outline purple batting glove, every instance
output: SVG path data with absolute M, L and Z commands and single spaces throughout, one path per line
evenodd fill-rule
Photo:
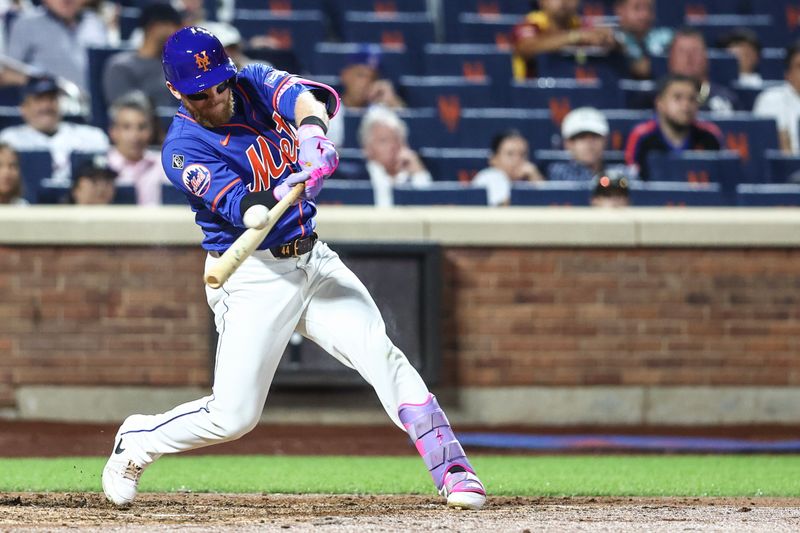
M 308 171 L 300 171 L 290 175 L 282 182 L 274 188 L 273 193 L 274 198 L 279 201 L 283 199 L 291 190 L 293 186 L 299 183 L 306 182 L 309 180 L 310 174 Z
M 299 127 L 297 131 L 299 143 L 298 163 L 303 171 L 310 171 L 310 176 L 306 183 L 306 189 L 303 197 L 308 200 L 313 200 L 321 191 L 325 178 L 331 176 L 338 166 L 339 158 L 334 145 L 326 136 L 320 125 L 307 124 Z

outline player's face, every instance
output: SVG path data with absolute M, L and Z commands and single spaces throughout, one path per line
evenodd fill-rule
M 35 129 L 46 134 L 51 134 L 55 132 L 61 119 L 58 102 L 57 93 L 45 93 L 38 95 L 32 95 L 25 98 L 21 106 L 21 113 L 25 122 Z
M 150 120 L 146 117 L 144 113 L 134 109 L 123 109 L 118 112 L 116 119 L 109 132 L 112 141 L 114 145 L 124 157 L 130 161 L 137 161 L 141 159 L 148 145 L 153 132 Z
M 371 161 L 375 161 L 383 166 L 389 174 L 394 175 L 400 171 L 400 160 L 399 155 L 401 150 L 405 145 L 400 134 L 396 129 L 384 124 L 376 123 L 371 127 L 367 142 L 364 148 L 366 158 Z
M 785 77 L 789 84 L 796 90 L 794 91 L 800 92 L 800 54 L 795 54 L 791 60 L 788 68 L 785 73 Z
M 618 5 L 617 11 L 620 27 L 635 34 L 640 35 L 644 34 L 651 28 L 655 16 L 653 4 L 653 0 L 628 0 Z
M 606 143 L 606 137 L 590 132 L 583 132 L 565 141 L 565 146 L 572 156 L 574 160 L 581 164 L 590 168 L 595 168 L 602 164 L 604 151 Z
M 184 106 L 198 123 L 205 127 L 210 128 L 218 127 L 229 122 L 234 112 L 234 102 L 233 95 L 227 80 L 215 87 L 211 87 L 201 92 L 208 97 L 202 100 L 195 100 L 187 98 L 186 95 L 178 94 Z M 176 94 L 174 87 L 171 87 L 171 91 Z M 220 93 L 220 89 L 225 87 Z
M 0 198 L 13 196 L 18 193 L 20 186 L 20 174 L 19 170 L 18 159 L 14 151 L 7 149 L 0 149 Z
M 496 153 L 489 159 L 490 166 L 500 169 L 512 179 L 519 179 L 524 164 L 528 162 L 529 150 L 527 141 L 521 137 L 510 137 L 502 141 Z
M 72 190 L 73 198 L 76 205 L 107 205 L 111 203 L 113 199 L 115 190 L 113 181 L 106 179 L 100 178 L 80 177 Z
M 708 67 L 708 62 L 706 46 L 701 38 L 696 36 L 683 36 L 675 38 L 669 57 L 669 69 L 671 73 L 678 74 L 691 77 L 702 81 L 706 79 Z
M 657 99 L 656 108 L 660 119 L 666 121 L 676 128 L 688 128 L 695 120 L 699 107 L 697 90 L 693 83 L 689 82 L 673 82 L 666 88 L 661 96 Z

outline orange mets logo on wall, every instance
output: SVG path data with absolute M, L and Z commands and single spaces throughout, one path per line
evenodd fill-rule
M 209 70 L 210 61 L 205 50 L 194 55 L 196 63 L 198 69 L 203 69 L 204 72 Z

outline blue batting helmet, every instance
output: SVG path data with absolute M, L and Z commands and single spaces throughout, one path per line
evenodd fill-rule
M 193 26 L 180 29 L 171 36 L 164 45 L 162 57 L 162 64 L 166 80 L 170 82 L 178 91 L 184 94 L 197 93 L 219 84 L 237 73 L 237 68 L 226 52 L 217 37 L 204 28 Z

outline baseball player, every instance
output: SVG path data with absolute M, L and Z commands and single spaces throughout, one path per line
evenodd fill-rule
M 268 211 L 298 183 L 306 184 L 301 199 L 287 210 L 259 247 L 219 289 L 205 289 L 219 336 L 212 394 L 157 415 L 131 415 L 120 426 L 101 478 L 105 496 L 116 505 L 127 506 L 134 500 L 142 471 L 160 456 L 237 439 L 256 426 L 281 355 L 294 331 L 315 342 L 348 367 L 354 368 L 373 386 L 390 419 L 409 434 L 449 506 L 476 509 L 485 504 L 485 492 L 441 408 L 405 355 L 388 339 L 382 317 L 366 288 L 315 233 L 316 196 L 338 165 L 338 154 L 325 134 L 330 119 L 338 110 L 339 98 L 333 88 L 262 65 L 250 65 L 238 71 L 215 36 L 201 27 L 186 27 L 173 34 L 165 44 L 162 59 L 167 87 L 181 103 L 162 147 L 162 164 L 172 184 L 184 193 L 204 233 L 203 248 L 207 250 L 206 267 L 211 266 L 247 227 L 264 227 Z

